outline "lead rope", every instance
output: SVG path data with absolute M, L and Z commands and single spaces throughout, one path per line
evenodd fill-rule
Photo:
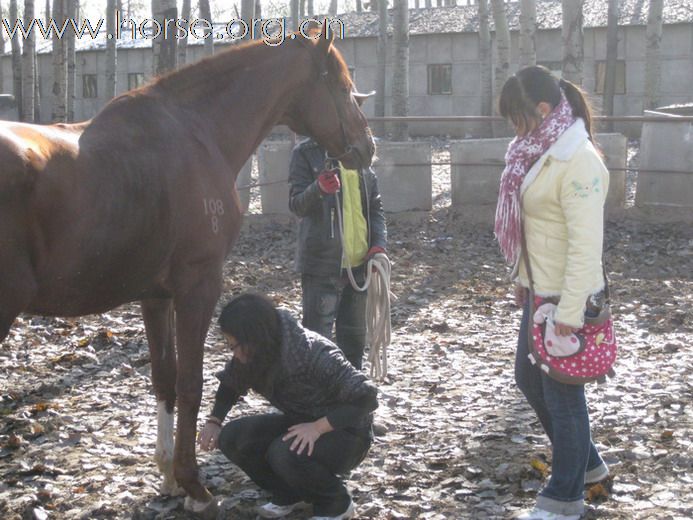
M 342 262 L 346 267 L 348 278 L 353 289 L 359 292 L 367 291 L 366 310 L 366 336 L 370 347 L 368 359 L 370 366 L 370 377 L 377 381 L 382 381 L 387 375 L 387 349 L 391 341 L 391 333 L 390 298 L 395 296 L 390 293 L 390 282 L 391 264 L 386 254 L 376 253 L 368 262 L 366 268 L 366 278 L 363 286 L 359 286 L 354 277 L 351 266 L 345 258 L 343 221 L 341 204 L 339 198 L 335 192 L 335 196 L 339 233 L 342 246 Z

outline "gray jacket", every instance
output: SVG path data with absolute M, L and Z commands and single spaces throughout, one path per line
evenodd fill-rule
M 298 144 L 293 151 L 289 174 L 290 192 L 289 207 L 292 213 L 300 217 L 295 265 L 296 271 L 301 273 L 322 276 L 339 276 L 341 271 L 342 248 L 339 233 L 335 196 L 339 196 L 341 201 L 341 192 L 335 195 L 324 195 L 318 187 L 317 178 L 325 165 L 325 152 L 315 141 L 308 139 Z M 360 171 L 359 177 L 363 211 L 368 225 L 368 241 L 369 247 L 379 246 L 386 250 L 387 242 L 386 222 L 375 173 L 370 169 Z

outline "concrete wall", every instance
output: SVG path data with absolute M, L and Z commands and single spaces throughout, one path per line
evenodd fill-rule
M 648 122 L 643 125 L 640 153 L 640 171 L 638 175 L 636 198 L 636 206 L 643 208 L 670 207 L 693 208 L 693 123 L 664 123 Z
M 390 212 L 419 211 L 430 211 L 432 207 L 432 180 L 431 157 L 431 145 L 426 142 L 387 142 L 379 141 L 377 149 L 377 159 L 373 166 L 378 178 L 378 185 L 385 211 Z
M 495 210 L 501 173 L 504 167 L 504 157 L 510 138 L 489 139 L 456 141 L 451 144 L 450 151 L 452 165 L 451 172 L 451 189 L 452 205 L 454 209 L 484 208 L 483 214 L 487 216 L 491 210 Z M 623 207 L 625 199 L 625 173 L 627 141 L 622 134 L 597 134 L 596 139 L 602 149 L 607 167 L 619 169 L 610 171 L 610 184 L 607 199 L 607 211 L 616 210 Z
M 260 185 L 261 206 L 263 214 L 273 214 L 286 215 L 291 214 L 288 207 L 289 197 L 289 186 L 288 182 L 289 168 L 293 143 L 289 141 L 265 141 L 258 149 L 257 157 L 258 163 L 258 178 Z

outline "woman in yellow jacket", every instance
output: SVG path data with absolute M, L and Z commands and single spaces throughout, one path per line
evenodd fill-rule
M 555 79 L 545 67 L 533 66 L 522 69 L 509 79 L 503 87 L 499 102 L 500 113 L 515 126 L 517 137 L 510 143 L 506 156 L 506 168 L 503 172 L 496 215 L 495 231 L 502 251 L 509 263 L 515 267 L 517 301 L 524 306 L 515 366 L 516 382 L 535 411 L 553 446 L 551 478 L 538 496 L 535 508 L 516 517 L 525 520 L 578 520 L 584 511 L 583 487 L 585 483 L 599 481 L 609 474 L 591 439 L 589 420 L 583 385 L 564 384 L 553 380 L 531 363 L 528 357 L 529 308 L 527 302 L 528 276 L 521 251 L 523 226 L 535 293 L 541 296 L 555 296 L 561 298 L 554 317 L 557 335 L 567 336 L 583 325 L 586 299 L 604 289 L 602 265 L 603 216 L 609 176 L 593 141 L 590 109 L 581 90 L 569 81 Z

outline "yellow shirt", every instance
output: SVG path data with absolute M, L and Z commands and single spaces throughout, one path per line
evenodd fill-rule
M 343 213 L 343 246 L 342 267 L 354 267 L 362 264 L 368 250 L 368 229 L 362 206 L 358 171 L 346 169 L 339 163 L 342 191 Z

